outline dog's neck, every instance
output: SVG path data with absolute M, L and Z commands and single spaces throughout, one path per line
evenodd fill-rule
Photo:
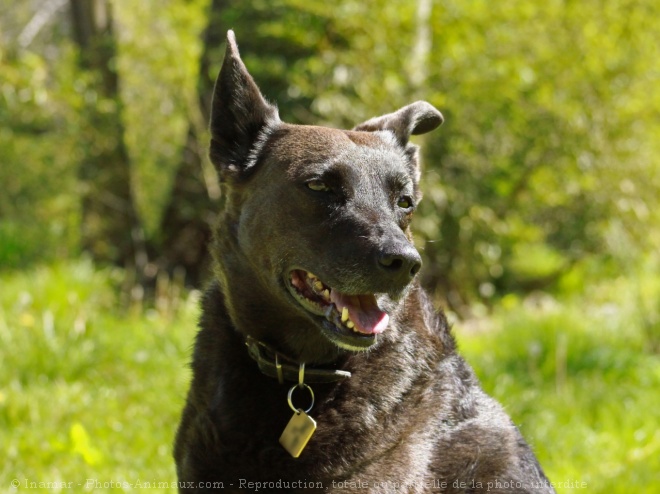
M 280 384 L 286 382 L 299 382 L 302 380 L 306 383 L 328 383 L 340 381 L 351 377 L 351 373 L 347 371 L 333 368 L 305 367 L 303 362 L 298 362 L 275 349 L 265 343 L 248 336 L 246 339 L 246 345 L 250 356 L 257 364 L 260 370 L 265 375 L 277 379 Z

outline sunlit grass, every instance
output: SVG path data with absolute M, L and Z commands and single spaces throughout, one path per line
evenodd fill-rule
M 11 480 L 46 482 L 73 482 L 73 492 L 85 490 L 88 478 L 102 482 L 172 482 L 176 479 L 171 453 L 173 438 L 183 404 L 189 376 L 187 364 L 190 346 L 195 333 L 197 305 L 195 296 L 189 297 L 174 315 L 153 310 L 138 314 L 120 309 L 113 289 L 115 273 L 97 270 L 87 261 L 37 269 L 27 273 L 1 276 L 0 283 L 0 440 L 4 452 L 0 467 L 0 492 L 9 489 Z M 116 485 L 99 489 L 96 483 L 93 492 L 117 491 Z
M 30 482 L 73 482 L 72 488 L 62 492 L 91 491 L 98 492 L 141 491 L 135 484 L 151 483 L 150 492 L 173 492 L 153 484 L 176 481 L 171 449 L 189 378 L 188 359 L 196 328 L 197 294 L 157 304 L 158 309 L 122 309 L 118 301 L 119 272 L 95 268 L 89 261 L 77 261 L 0 276 L 0 443 L 4 452 L 0 467 L 0 492 L 11 491 L 10 481 Z M 640 302 L 623 279 L 603 292 L 593 292 L 588 301 L 575 297 L 561 303 L 547 297 L 520 299 L 510 296 L 498 303 L 486 330 L 466 331 L 460 322 L 454 326 L 462 352 L 475 369 L 486 390 L 502 402 L 536 452 L 552 482 L 584 482 L 588 487 L 574 491 L 603 493 L 660 492 L 660 435 L 657 416 L 660 405 L 660 363 L 649 340 L 658 334 L 651 316 L 640 317 Z M 643 286 L 647 301 L 659 295 L 653 286 Z M 59 492 L 46 487 L 29 492 Z
M 631 315 L 634 310 L 622 296 L 622 304 L 606 303 L 594 306 L 577 299 L 560 304 L 547 301 L 533 304 L 520 304 L 510 298 L 493 315 L 490 331 L 462 334 L 459 323 L 456 330 L 462 352 L 475 369 L 485 389 L 502 403 L 533 447 L 551 481 L 585 483 L 587 487 L 581 491 L 603 493 L 660 492 L 660 431 L 657 418 L 660 407 L 660 361 L 657 354 L 647 353 L 646 332 Z M 571 488 L 561 488 L 557 491 L 573 492 Z

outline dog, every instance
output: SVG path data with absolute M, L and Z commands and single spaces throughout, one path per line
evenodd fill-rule
M 365 121 L 350 131 L 282 123 L 276 107 L 266 101 L 241 59 L 233 32 L 228 32 L 225 58 L 214 89 L 210 126 L 210 155 L 222 182 L 223 203 L 212 247 L 215 274 L 202 299 L 202 313 L 192 359 L 192 381 L 177 434 L 174 451 L 180 491 L 277 492 L 339 491 L 344 492 L 554 492 L 534 455 L 502 407 L 482 391 L 472 370 L 459 355 L 444 313 L 435 310 L 417 280 L 422 261 L 411 240 L 410 221 L 420 198 L 418 148 L 409 142 L 410 135 L 430 133 L 444 121 L 441 113 L 428 102 L 418 101 L 391 113 Z

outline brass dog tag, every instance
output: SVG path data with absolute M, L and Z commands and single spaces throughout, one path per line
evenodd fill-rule
M 316 429 L 316 422 L 303 411 L 300 408 L 292 417 L 283 432 L 279 440 L 280 444 L 290 453 L 293 458 L 298 458 L 312 436 Z

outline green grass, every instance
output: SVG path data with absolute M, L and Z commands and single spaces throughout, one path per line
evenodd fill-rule
M 586 488 L 573 491 L 614 494 L 635 492 L 660 493 L 660 361 L 657 354 L 649 352 L 649 335 L 638 321 L 628 319 L 634 308 L 609 302 L 601 305 L 589 305 L 577 300 L 561 304 L 539 304 L 528 306 L 504 299 L 504 306 L 496 310 L 488 330 L 462 334 L 459 323 L 455 329 L 462 353 L 475 369 L 486 391 L 502 403 L 532 446 L 552 482 L 585 482 Z M 558 492 L 574 492 L 569 488 L 557 488 Z
M 196 328 L 197 295 L 164 294 L 153 309 L 122 309 L 119 300 L 120 272 L 95 268 L 89 261 L 77 261 L 0 276 L 0 443 L 4 452 L 0 467 L 0 492 L 138 492 L 143 489 L 120 484 L 174 482 L 176 478 L 170 450 L 189 380 L 188 359 Z M 502 402 L 535 450 L 549 477 L 556 482 L 576 481 L 587 483 L 584 489 L 557 488 L 559 492 L 619 493 L 660 491 L 660 474 L 660 364 L 657 353 L 657 322 L 651 301 L 660 299 L 660 291 L 654 282 L 632 291 L 626 279 L 590 294 L 588 302 L 579 297 L 563 302 L 529 303 L 510 296 L 503 299 L 488 322 L 488 330 L 466 330 L 457 322 L 455 331 L 463 354 L 474 367 L 486 390 Z M 24 488 L 27 482 L 72 482 L 72 489 Z M 9 486 L 14 478 L 22 483 L 16 491 Z M 174 492 L 160 486 L 148 492 Z M 87 486 L 88 478 L 101 483 Z
M 102 482 L 174 482 L 176 478 L 171 452 L 175 432 L 189 380 L 188 357 L 196 326 L 197 304 L 194 295 L 183 301 L 174 313 L 161 303 L 161 310 L 123 311 L 119 308 L 115 291 L 117 273 L 96 270 L 89 262 L 77 262 L 1 277 L 0 283 L 0 443 L 4 452 L 0 467 L 0 492 L 11 492 L 10 484 L 13 479 L 41 482 L 73 482 L 72 492 L 122 492 L 115 487 L 84 489 L 88 478 Z M 57 489 L 27 489 L 23 483 L 18 492 L 57 492 Z

